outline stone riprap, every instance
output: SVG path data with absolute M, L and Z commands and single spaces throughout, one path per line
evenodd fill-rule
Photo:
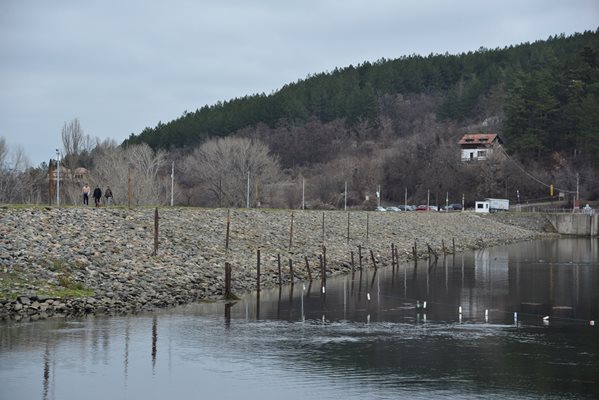
M 427 244 L 437 252 L 442 252 L 443 245 L 452 252 L 454 240 L 457 251 L 537 238 L 544 233 L 508 225 L 471 213 L 349 212 L 349 242 L 347 238 L 348 213 L 340 211 L 293 211 L 293 233 L 290 246 L 291 210 L 230 209 L 230 228 L 229 249 L 225 249 L 227 209 L 159 208 L 159 250 L 154 256 L 154 209 L 94 208 L 23 208 L 1 207 L 0 215 L 0 318 L 31 319 L 86 313 L 127 313 L 207 299 L 223 298 L 225 261 L 232 264 L 232 293 L 256 290 L 256 251 L 261 250 L 261 282 L 264 288 L 279 282 L 277 256 L 281 256 L 283 283 L 290 283 L 289 258 L 294 262 L 294 282 L 308 277 L 304 257 L 308 258 L 314 279 L 320 279 L 318 255 L 322 254 L 323 220 L 328 276 L 349 271 L 352 250 L 358 265 L 358 246 L 362 246 L 363 266 L 371 269 L 370 249 L 374 253 L 378 266 L 391 266 L 391 243 L 397 247 L 400 262 L 413 258 L 412 248 L 416 242 L 419 258 L 428 257 Z

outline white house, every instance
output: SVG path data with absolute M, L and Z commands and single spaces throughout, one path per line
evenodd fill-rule
M 497 134 L 466 134 L 460 139 L 459 143 L 461 147 L 461 159 L 463 162 L 476 161 L 482 161 L 490 158 L 497 146 L 501 145 L 503 143 Z

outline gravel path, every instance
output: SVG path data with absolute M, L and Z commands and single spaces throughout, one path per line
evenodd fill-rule
M 278 284 L 277 254 L 281 254 L 284 282 L 291 282 L 287 261 L 292 258 L 294 265 L 294 281 L 307 278 L 304 256 L 308 258 L 315 278 L 320 278 L 316 268 L 322 249 L 324 215 L 327 276 L 349 271 L 352 250 L 357 260 L 358 246 L 362 247 L 365 266 L 372 267 L 369 255 L 372 249 L 379 266 L 391 266 L 391 244 L 396 245 L 401 261 L 410 260 L 415 242 L 420 258 L 428 257 L 427 244 L 437 252 L 442 252 L 443 243 L 449 252 L 455 240 L 456 251 L 531 239 L 544 235 L 540 230 L 544 225 L 543 216 L 527 216 L 523 224 L 536 230 L 518 228 L 518 214 L 509 218 L 511 225 L 470 213 L 381 213 L 357 211 L 349 213 L 349 238 L 348 242 L 348 213 L 339 211 L 293 211 L 293 234 L 290 247 L 291 210 L 230 210 L 229 251 L 225 250 L 227 209 L 159 208 L 159 242 L 157 255 L 153 255 L 154 209 L 94 208 L 20 208 L 2 207 L 0 214 L 0 318 L 29 319 L 45 318 L 49 316 L 89 313 L 125 313 L 175 305 L 205 299 L 222 298 L 224 289 L 224 265 L 227 260 L 233 265 L 232 293 L 254 290 L 256 286 L 256 250 L 261 249 L 261 280 L 263 287 Z

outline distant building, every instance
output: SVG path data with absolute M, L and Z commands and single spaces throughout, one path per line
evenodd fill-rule
M 504 144 L 497 134 L 466 134 L 460 139 L 459 144 L 461 148 L 461 159 L 463 162 L 478 161 L 483 161 L 489 159 L 498 146 Z
M 70 181 L 79 182 L 85 180 L 90 172 L 86 168 L 80 167 L 71 170 L 61 165 L 60 170 L 60 181 Z M 55 182 L 58 178 L 58 172 L 55 167 L 50 169 L 50 179 Z

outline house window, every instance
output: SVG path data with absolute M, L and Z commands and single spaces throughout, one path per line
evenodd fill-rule
M 484 150 L 479 150 L 477 153 L 477 157 L 486 157 L 486 151 Z

